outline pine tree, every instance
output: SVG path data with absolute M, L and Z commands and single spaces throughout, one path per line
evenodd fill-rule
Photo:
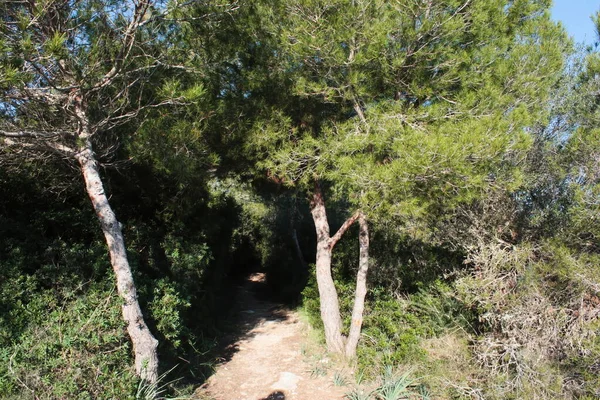
M 255 119 L 245 149 L 269 178 L 307 193 L 317 234 L 316 272 L 327 345 L 331 351 L 353 355 L 362 320 L 361 309 L 365 291 L 358 289 L 349 341 L 344 339 L 338 299 L 331 272 L 332 249 L 353 222 L 416 224 L 424 219 L 440 217 L 457 205 L 477 199 L 488 186 L 514 188 L 520 180 L 520 162 L 532 140 L 527 130 L 536 120 L 547 118 L 545 105 L 552 85 L 559 78 L 568 44 L 563 31 L 549 19 L 549 1 L 435 0 L 387 1 L 344 0 L 326 1 L 297 0 L 256 5 L 255 15 L 262 20 L 249 42 L 266 54 L 261 66 L 249 65 L 245 76 L 248 87 L 244 97 L 248 103 L 260 107 L 262 114 Z M 325 196 L 347 205 L 351 215 L 334 236 L 330 235 Z M 361 288 L 366 280 L 366 268 L 361 267 L 357 285 Z
M 146 109 L 181 102 L 181 98 L 170 96 L 161 99 L 147 95 L 147 86 L 156 81 L 165 62 L 165 56 L 150 42 L 168 38 L 169 29 L 159 16 L 167 11 L 165 4 L 148 0 L 138 0 L 131 2 L 91 0 L 87 1 L 46 0 L 42 1 L 3 2 L 1 6 L 0 37 L 0 131 L 2 156 L 34 159 L 46 154 L 54 154 L 77 162 L 88 194 L 106 240 L 119 294 L 123 301 L 122 312 L 134 348 L 136 373 L 144 380 L 155 382 L 158 377 L 157 341 L 144 321 L 127 255 L 121 226 L 111 206 L 100 173 L 99 157 L 114 151 L 118 145 L 117 136 L 131 128 Z

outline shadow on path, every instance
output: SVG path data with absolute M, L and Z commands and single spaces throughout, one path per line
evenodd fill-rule
M 258 399 L 261 400 L 285 400 L 286 398 L 284 393 L 280 391 L 276 391 L 269 394 L 266 398 Z
M 256 333 L 252 330 L 259 325 L 271 322 L 280 322 L 289 320 L 289 307 L 282 304 L 270 301 L 271 294 L 267 286 L 264 273 L 253 273 L 247 277 L 245 281 L 237 288 L 236 293 L 232 294 L 236 297 L 233 309 L 229 316 L 230 322 L 225 334 L 219 341 L 214 353 L 216 360 L 220 364 L 230 361 L 235 354 L 239 351 L 239 344 L 242 340 L 252 338 Z M 277 392 L 270 394 L 276 397 L 268 397 L 267 400 L 276 399 L 283 399 L 286 397 L 277 397 Z
M 218 364 L 217 369 L 204 385 L 195 392 L 199 398 L 211 398 L 222 400 L 341 400 L 345 393 L 344 389 L 333 385 L 332 377 L 326 370 L 333 369 L 331 362 L 327 357 L 319 355 L 317 359 L 308 359 L 304 349 L 306 335 L 311 328 L 299 320 L 298 314 L 286 306 L 268 300 L 269 295 L 263 274 L 254 273 L 236 290 L 235 306 L 230 316 L 231 328 L 222 338 L 215 354 Z M 311 371 L 317 366 L 326 369 L 324 375 L 314 376 Z

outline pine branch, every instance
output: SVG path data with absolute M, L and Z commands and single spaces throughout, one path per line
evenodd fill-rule
M 50 132 L 39 131 L 25 130 L 20 130 L 12 131 L 0 130 L 0 136 L 11 138 L 33 138 L 38 139 L 42 138 L 47 139 L 59 137 L 65 135 L 65 132 L 56 131 Z
M 118 56 L 115 59 L 113 66 L 110 71 L 105 74 L 97 84 L 93 86 L 92 91 L 95 90 L 101 89 L 111 84 L 118 75 L 122 68 L 125 60 L 127 60 L 135 42 L 135 35 L 137 30 L 142 26 L 144 17 L 148 11 L 152 1 L 146 0 L 142 0 L 135 5 L 134 14 L 131 21 L 127 27 L 124 33 L 123 47 L 121 49 Z
M 328 242 L 330 248 L 333 248 L 338 241 L 340 240 L 343 235 L 350 227 L 359 217 L 361 215 L 360 211 L 356 211 L 352 216 L 345 221 L 335 234 L 335 235 L 330 238 Z

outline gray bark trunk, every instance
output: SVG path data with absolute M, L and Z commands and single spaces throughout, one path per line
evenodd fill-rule
M 158 359 L 157 350 L 158 342 L 153 336 L 145 322 L 138 302 L 136 290 L 131 270 L 128 262 L 124 240 L 119 222 L 108 201 L 99 172 L 98 165 L 89 140 L 85 140 L 85 144 L 76 156 L 81 168 L 88 194 L 99 221 L 108 246 L 111 262 L 116 279 L 118 293 L 123 300 L 122 311 L 123 318 L 127 324 L 127 330 L 133 345 L 135 360 L 135 367 L 137 375 L 148 382 L 156 382 L 158 378 Z
M 338 297 L 331 272 L 332 247 L 330 242 L 329 229 L 324 201 L 321 193 L 317 185 L 311 204 L 311 211 L 317 235 L 316 276 L 320 300 L 320 308 L 321 316 L 324 326 L 325 336 L 327 348 L 330 352 L 343 354 L 344 349 L 344 340 L 341 332 L 342 328 L 342 322 L 340 314 Z
M 369 236 L 367 220 L 362 212 L 358 211 L 344 222 L 337 232 L 331 238 L 324 200 L 318 182 L 315 187 L 311 204 L 311 211 L 317 235 L 316 276 L 320 299 L 320 306 L 321 316 L 324 326 L 327 347 L 330 352 L 342 354 L 349 358 L 355 357 L 362 326 L 364 309 L 364 302 L 367 291 L 368 258 L 369 246 Z M 338 298 L 331 272 L 331 264 L 333 248 L 350 226 L 358 220 L 360 227 L 359 238 L 360 252 L 355 295 L 352 316 L 352 322 L 347 341 L 342 334 L 342 323 Z
M 351 325 L 346 345 L 345 351 L 346 357 L 351 358 L 355 356 L 363 322 L 364 302 L 367 291 L 367 277 L 369 262 L 369 234 L 367 221 L 364 215 L 360 213 L 358 219 L 360 228 L 359 235 L 359 266 L 357 274 L 355 296 L 353 308 Z

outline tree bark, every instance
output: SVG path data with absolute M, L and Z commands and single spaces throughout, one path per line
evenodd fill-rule
M 341 332 L 342 328 L 342 322 L 340 314 L 338 297 L 331 272 L 332 247 L 330 242 L 329 231 L 329 225 L 327 219 L 325 206 L 321 191 L 317 183 L 314 191 L 311 203 L 311 212 L 315 226 L 317 237 L 316 272 L 316 276 L 320 300 L 320 308 L 321 316 L 324 326 L 325 336 L 327 348 L 330 352 L 337 353 L 343 353 L 344 347 L 344 340 Z
M 359 213 L 358 221 L 360 226 L 359 237 L 359 267 L 357 273 L 355 296 L 353 307 L 351 325 L 346 345 L 345 352 L 346 357 L 351 358 L 355 356 L 363 321 L 364 302 L 367 291 L 367 277 L 369 262 L 369 237 L 368 224 L 364 215 Z
M 366 218 L 360 210 L 355 213 L 343 223 L 334 236 L 330 237 L 330 228 L 328 223 L 323 196 L 317 181 L 311 202 L 311 211 L 317 235 L 316 274 L 318 288 L 319 292 L 321 317 L 324 325 L 326 343 L 328 351 L 345 355 L 346 357 L 351 358 L 355 356 L 362 326 L 364 307 L 364 302 L 367 291 L 367 285 L 369 238 L 368 226 Z M 360 225 L 359 238 L 360 251 L 355 294 L 352 315 L 352 322 L 347 341 L 342 334 L 342 323 L 337 292 L 334 283 L 331 272 L 331 264 L 333 248 L 350 226 L 358 220 Z
M 158 359 L 157 350 L 158 342 L 153 336 L 145 322 L 137 297 L 136 289 L 131 270 L 128 262 L 124 240 L 120 224 L 108 201 L 103 185 L 91 143 L 88 138 L 76 156 L 84 178 L 87 192 L 99 221 L 108 246 L 111 262 L 116 279 L 118 293 L 123 300 L 122 311 L 123 318 L 127 324 L 127 330 L 133 345 L 135 360 L 135 367 L 137 375 L 148 382 L 156 382 L 158 378 Z

